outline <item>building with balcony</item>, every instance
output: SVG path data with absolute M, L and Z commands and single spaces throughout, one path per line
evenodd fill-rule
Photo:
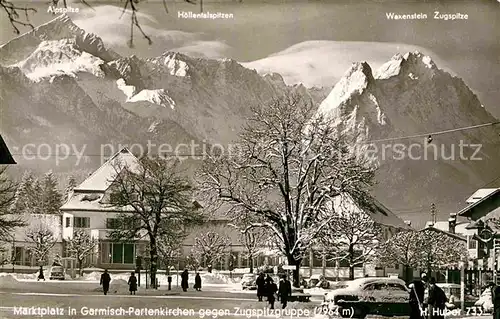
M 110 187 L 116 176 L 120 172 L 126 167 L 133 169 L 139 165 L 138 159 L 127 149 L 123 149 L 108 160 L 70 193 L 66 202 L 61 208 L 62 216 L 62 235 L 65 240 L 73 237 L 75 230 L 83 230 L 99 241 L 96 251 L 88 257 L 86 264 L 102 268 L 129 269 L 134 267 L 135 257 L 144 253 L 147 242 L 143 240 L 139 240 L 134 243 L 124 243 L 114 242 L 108 238 L 109 232 L 115 228 L 118 215 L 124 213 L 127 209 L 118 209 L 109 205 L 109 199 Z

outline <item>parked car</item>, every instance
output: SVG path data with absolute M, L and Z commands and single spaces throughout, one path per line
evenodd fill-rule
M 257 289 L 256 281 L 257 277 L 257 275 L 253 274 L 244 274 L 241 281 L 242 288 L 243 290 L 247 289 L 249 290 L 253 290 Z
M 317 287 L 320 288 L 329 289 L 334 285 L 338 282 L 336 282 L 327 280 L 321 275 L 312 275 L 307 281 L 306 279 L 307 287 L 305 288 L 313 288 Z
M 64 267 L 60 266 L 52 266 L 49 273 L 50 275 L 49 279 L 52 280 L 65 280 L 65 272 Z
M 375 277 L 367 277 L 349 281 L 341 282 L 332 286 L 332 291 L 324 295 L 323 311 L 327 312 L 336 316 L 347 317 L 364 318 L 368 315 L 393 316 L 409 316 L 410 312 L 409 303 L 409 291 L 403 280 L 397 278 Z

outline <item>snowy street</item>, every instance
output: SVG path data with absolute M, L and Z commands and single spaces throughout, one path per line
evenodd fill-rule
M 36 316 L 37 307 L 42 307 L 47 314 L 43 317 L 50 318 L 68 317 L 73 318 L 116 318 L 116 315 L 99 313 L 98 311 L 114 310 L 122 308 L 127 311 L 133 311 L 122 316 L 141 318 L 145 317 L 143 311 L 156 311 L 155 315 L 147 315 L 148 318 L 163 318 L 167 317 L 188 318 L 276 318 L 276 314 L 265 313 L 266 303 L 257 301 L 254 291 L 242 291 L 238 283 L 227 283 L 224 276 L 208 273 L 204 277 L 208 283 L 203 287 L 201 293 L 189 288 L 188 292 L 183 292 L 173 283 L 171 292 L 164 286 L 157 290 L 147 290 L 139 288 L 136 296 L 129 296 L 127 283 L 119 274 L 112 276 L 116 279 L 110 283 L 110 291 L 107 296 L 103 296 L 98 281 L 94 280 L 94 274 L 89 274 L 83 280 L 49 281 L 37 281 L 29 275 L 15 275 L 22 278 L 17 279 L 9 274 L 2 273 L 0 277 L 0 292 L 2 303 L 0 308 L 1 318 L 31 318 Z M 295 317 L 310 318 L 315 316 L 305 316 L 300 314 L 314 314 L 315 307 L 319 306 L 319 297 L 308 303 L 290 303 L 288 307 Z M 210 282 L 209 277 L 220 277 L 219 281 L 214 279 Z M 175 310 L 182 312 L 167 313 L 168 309 Z

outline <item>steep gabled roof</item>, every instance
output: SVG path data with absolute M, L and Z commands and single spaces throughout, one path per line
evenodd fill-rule
M 470 217 L 472 217 L 471 214 L 472 209 L 480 205 L 488 200 L 493 198 L 496 196 L 500 196 L 500 188 L 498 188 L 493 191 L 479 200 L 475 202 L 474 202 L 460 211 L 458 213 L 459 216 Z
M 362 199 L 362 204 L 356 200 L 351 196 L 347 194 L 342 194 L 334 197 L 334 207 L 342 209 L 340 205 L 347 205 L 351 206 L 353 213 L 358 213 L 362 211 L 368 214 L 375 223 L 380 224 L 386 226 L 391 226 L 396 228 L 405 229 L 413 229 L 408 225 L 404 221 L 391 211 L 385 206 L 373 197 L 367 198 Z
M 467 237 L 462 235 L 457 234 L 430 226 L 420 230 L 420 232 L 431 230 L 439 233 L 442 233 L 451 237 L 457 240 L 463 241 L 465 242 L 467 241 Z
M 0 134 L 0 164 L 2 165 L 13 164 L 17 164 L 13 158 L 6 144 Z
M 74 188 L 74 192 L 105 192 L 112 183 L 118 173 L 125 167 L 133 169 L 139 166 L 139 159 L 131 153 L 127 148 L 123 148 L 121 151 L 115 154 L 78 186 Z

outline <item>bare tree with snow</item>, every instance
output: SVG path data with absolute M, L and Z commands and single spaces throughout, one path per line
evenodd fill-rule
M 468 252 L 465 240 L 458 239 L 454 236 L 437 230 L 427 228 L 419 232 L 419 250 L 420 252 L 418 262 L 419 267 L 426 270 L 429 274 L 433 271 L 437 271 L 448 268 L 458 268 L 460 263 L 467 259 Z
M 331 214 L 334 218 L 322 231 L 317 239 L 319 252 L 325 255 L 326 259 L 329 260 L 347 263 L 349 268 L 349 280 L 353 280 L 355 267 L 361 266 L 365 263 L 373 260 L 378 247 L 383 240 L 382 235 L 382 227 L 375 222 L 369 213 L 359 209 L 357 205 L 349 195 L 341 194 L 332 201 L 332 211 L 326 213 L 327 216 Z
M 81 277 L 83 274 L 83 268 L 89 264 L 85 264 L 86 259 L 94 253 L 96 248 L 98 244 L 98 239 L 92 237 L 88 232 L 83 229 L 79 229 L 74 232 L 73 237 L 66 241 L 67 246 L 66 247 L 67 252 L 70 257 L 76 258 L 78 264 L 79 274 Z
M 218 262 L 227 254 L 227 250 L 230 246 L 231 242 L 228 236 L 214 231 L 209 231 L 207 232 L 203 232 L 196 236 L 193 248 L 192 249 L 192 255 L 198 260 L 198 264 L 205 264 L 208 268 L 208 266 L 213 266 L 214 263 Z M 210 267 L 209 272 L 211 272 L 211 267 Z
M 0 243 L 5 242 L 11 242 L 12 240 L 11 235 L 17 227 L 25 226 L 25 222 L 16 213 L 12 208 L 15 202 L 16 198 L 16 191 L 18 188 L 16 184 L 7 176 L 6 171 L 7 167 L 0 167 Z
M 139 160 L 137 167 L 128 167 L 117 162 L 115 166 L 116 176 L 110 190 L 107 206 L 125 211 L 117 216 L 117 227 L 108 235 L 113 241 L 132 242 L 142 238 L 147 238 L 151 263 L 151 284 L 155 286 L 159 257 L 159 240 L 165 236 L 169 236 L 189 227 L 200 223 L 204 220 L 199 207 L 193 199 L 193 188 L 190 182 L 185 176 L 178 160 L 171 158 L 153 158 L 146 156 Z
M 377 252 L 377 263 L 383 267 L 393 267 L 400 264 L 403 268 L 403 276 L 407 282 L 413 281 L 413 277 L 411 269 L 418 267 L 421 253 L 421 236 L 419 232 L 414 230 L 404 230 L 397 233 L 388 240 L 381 244 Z
M 166 268 L 168 272 L 171 266 L 173 266 L 173 262 L 182 256 L 182 246 L 185 239 L 187 235 L 187 233 L 182 226 L 178 226 L 172 225 L 172 232 L 164 232 L 158 239 L 158 246 L 159 256 Z
M 40 267 L 43 267 L 51 253 L 53 248 L 57 242 L 58 238 L 58 230 L 60 226 L 58 222 L 58 218 L 55 216 L 34 215 L 36 216 L 31 216 L 29 226 L 26 228 L 25 233 L 26 240 L 28 244 L 28 250 L 32 255 Z
M 333 122 L 322 116 L 315 116 L 315 106 L 301 99 L 299 95 L 291 93 L 280 98 L 274 99 L 267 105 L 252 107 L 253 115 L 241 133 L 238 148 L 231 153 L 211 156 L 206 159 L 202 171 L 201 188 L 216 199 L 231 205 L 230 214 L 249 211 L 265 222 L 254 223 L 248 227 L 264 227 L 271 231 L 277 239 L 279 247 L 288 260 L 288 264 L 295 266 L 294 277 L 294 284 L 298 285 L 300 264 L 316 236 L 331 220 L 323 218 L 327 203 L 340 192 L 350 194 L 353 198 L 366 197 L 367 189 L 372 185 L 374 170 L 364 160 L 357 157 L 348 149 L 346 141 L 337 131 Z

